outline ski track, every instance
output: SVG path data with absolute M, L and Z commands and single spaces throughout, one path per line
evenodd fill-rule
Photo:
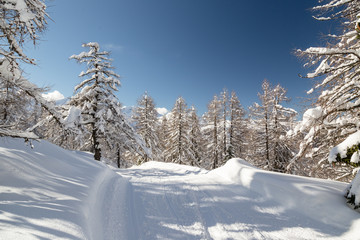
M 332 226 L 327 226 L 313 219 L 306 219 L 301 212 L 290 209 L 286 209 L 280 204 L 272 199 L 268 199 L 261 194 L 214 173 L 204 171 L 190 171 L 182 169 L 137 167 L 128 169 L 117 170 L 118 174 L 129 179 L 132 186 L 132 194 L 135 223 L 139 229 L 136 239 L 191 239 L 288 239 L 341 239 L 342 229 L 337 229 Z

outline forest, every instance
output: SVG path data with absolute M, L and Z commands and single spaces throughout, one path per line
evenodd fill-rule
M 244 159 L 255 166 L 267 170 L 284 173 L 350 182 L 359 169 L 359 158 L 360 138 L 353 137 L 359 130 L 359 117 L 360 99 L 359 94 L 360 70 L 360 2 L 356 0 L 340 0 L 326 1 L 314 8 L 316 14 L 315 18 L 320 21 L 341 21 L 342 30 L 340 34 L 327 36 L 328 44 L 323 47 L 310 47 L 304 50 L 297 50 L 295 54 L 306 61 L 305 65 L 313 68 L 304 78 L 316 79 L 316 83 L 308 93 L 315 100 L 300 117 L 294 109 L 285 106 L 289 100 L 285 86 L 275 85 L 265 79 L 259 88 L 258 101 L 246 110 L 241 104 L 235 91 L 223 89 L 209 101 L 206 112 L 200 117 L 195 106 L 188 106 L 184 98 L 180 97 L 176 99 L 172 109 L 168 114 L 160 117 L 156 110 L 155 99 L 146 92 L 140 97 L 130 116 L 124 113 L 122 105 L 116 95 L 120 82 L 120 77 L 113 67 L 109 52 L 103 51 L 98 43 L 92 42 L 83 44 L 85 51 L 68 57 L 75 63 L 79 63 L 84 69 L 79 76 L 81 81 L 74 89 L 74 94 L 66 103 L 47 102 L 42 95 L 49 89 L 41 88 L 30 82 L 23 74 L 22 65 L 37 63 L 23 51 L 23 42 L 38 43 L 40 34 L 45 30 L 49 18 L 44 0 L 5 0 L 0 3 L 1 8 L 0 83 L 0 135 L 23 138 L 30 142 L 39 139 L 45 139 L 65 149 L 87 151 L 94 154 L 94 159 L 122 168 L 150 161 L 157 161 L 191 165 L 207 169 L 215 169 L 225 164 L 227 160 L 236 157 Z M 347 196 L 359 206 L 360 200 L 356 195 L 356 191 L 350 187 Z M 350 138 L 348 145 L 342 143 Z

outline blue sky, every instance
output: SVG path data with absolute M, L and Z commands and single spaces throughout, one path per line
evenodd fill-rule
M 146 90 L 154 99 L 158 107 L 172 108 L 177 97 L 182 96 L 189 106 L 194 105 L 200 114 L 206 111 L 207 105 L 214 95 L 220 93 L 223 88 L 236 92 L 242 104 L 246 107 L 258 100 L 257 94 L 261 89 L 261 84 L 265 77 L 274 85 L 279 83 L 288 90 L 288 95 L 293 99 L 290 106 L 300 110 L 298 104 L 303 101 L 298 97 L 305 97 L 305 92 L 311 88 L 313 81 L 297 77 L 299 73 L 304 74 L 309 70 L 303 68 L 303 62 L 291 53 L 297 48 L 304 49 L 311 46 L 322 46 L 321 33 L 327 34 L 337 28 L 326 22 L 318 22 L 312 18 L 313 13 L 308 9 L 318 4 L 316 0 L 263 0 L 253 1 L 231 0 L 58 0 L 47 2 L 49 15 L 54 20 L 49 22 L 47 31 L 41 36 L 41 40 L 35 48 L 30 45 L 26 46 L 26 53 L 37 60 L 38 67 L 25 66 L 25 71 L 29 79 L 40 86 L 50 86 L 52 90 L 58 90 L 66 96 L 72 96 L 74 86 L 80 82 L 78 75 L 87 66 L 78 64 L 73 60 L 68 60 L 69 56 L 88 50 L 81 47 L 81 43 L 97 41 L 104 50 L 110 50 L 116 72 L 122 76 L 122 85 L 117 94 L 120 101 L 127 106 L 136 105 L 136 101 Z

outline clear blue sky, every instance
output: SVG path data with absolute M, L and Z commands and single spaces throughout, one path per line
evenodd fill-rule
M 41 36 L 41 42 L 34 48 L 28 44 L 25 51 L 39 63 L 37 67 L 26 66 L 25 70 L 30 80 L 41 86 L 49 86 L 54 90 L 58 90 L 66 96 L 72 96 L 74 86 L 80 82 L 78 75 L 87 66 L 78 64 L 73 60 L 68 60 L 69 56 L 88 50 L 81 47 L 82 43 L 94 41 L 99 42 L 103 49 L 111 51 L 117 73 L 122 76 L 122 85 L 117 94 L 120 101 L 127 106 L 135 105 L 138 98 L 146 91 L 154 98 L 158 107 L 172 108 L 177 97 L 183 96 L 189 106 L 194 105 L 200 114 L 206 111 L 207 105 L 214 95 L 220 93 L 224 87 L 236 91 L 242 104 L 246 107 L 258 100 L 257 94 L 261 89 L 261 83 L 265 77 L 274 85 L 279 83 L 288 90 L 288 94 L 293 100 L 291 106 L 298 109 L 297 103 L 302 102 L 297 97 L 304 97 L 306 91 L 312 87 L 311 80 L 298 78 L 298 74 L 308 72 L 303 67 L 303 62 L 291 53 L 296 49 L 322 45 L 321 34 L 332 32 L 335 27 L 325 22 L 318 22 L 312 18 L 313 13 L 308 9 L 318 4 L 316 0 L 260 0 L 256 1 L 228 0 L 56 0 L 47 2 L 49 14 L 53 20 L 49 22 L 47 31 Z

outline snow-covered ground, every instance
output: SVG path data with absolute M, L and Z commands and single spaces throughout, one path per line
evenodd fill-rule
M 360 239 L 360 214 L 347 207 L 343 195 L 346 184 L 338 182 L 314 179 L 267 172 L 254 168 L 241 159 L 232 159 L 225 166 L 213 171 L 167 163 L 150 162 L 138 167 L 120 170 L 112 169 L 99 162 L 95 162 L 90 154 L 64 150 L 45 141 L 35 142 L 33 149 L 21 139 L 0 138 L 0 239 L 174 239 Z

